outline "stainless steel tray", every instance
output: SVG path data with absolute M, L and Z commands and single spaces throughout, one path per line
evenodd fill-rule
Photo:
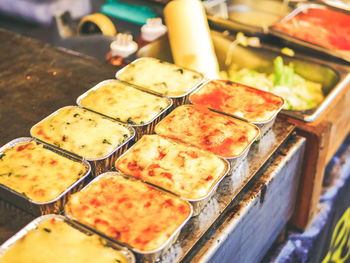
M 244 32 L 248 34 L 261 35 L 266 35 L 268 32 L 268 27 L 290 12 L 292 9 L 289 5 L 288 1 L 270 0 L 231 0 L 225 1 L 215 0 L 203 4 L 206 8 L 207 16 L 210 23 L 211 24 L 217 27 L 230 30 Z
M 181 232 L 181 231 L 191 217 L 193 212 L 191 204 L 190 206 L 191 210 L 189 215 L 187 219 L 179 226 L 162 246 L 155 250 L 151 251 L 142 251 L 131 246 L 116 239 L 107 236 L 95 229 L 90 226 L 86 225 L 85 226 L 94 231 L 114 242 L 118 243 L 131 249 L 136 255 L 138 260 L 142 262 L 155 262 L 160 256 L 164 255 L 169 248 L 177 239 Z M 127 178 L 131 178 L 138 181 L 148 185 L 153 188 L 157 189 L 165 194 L 174 196 L 176 196 L 159 188 L 151 185 L 140 180 L 136 178 L 117 172 L 107 172 L 102 174 L 93 180 L 80 191 L 82 192 L 88 187 L 92 184 L 96 183 L 102 178 L 108 176 L 121 176 Z M 74 218 L 65 208 L 65 215 L 70 219 L 81 224 L 78 219 Z
M 93 177 L 97 175 L 106 171 L 110 169 L 118 156 L 122 154 L 128 147 L 130 141 L 134 138 L 135 134 L 135 130 L 130 126 L 110 118 L 94 112 L 93 113 L 101 117 L 110 119 L 110 120 L 126 127 L 130 132 L 131 136 L 120 145 L 117 145 L 108 155 L 98 159 L 93 159 L 85 158 L 84 156 L 80 156 L 75 153 L 69 151 L 58 147 L 53 145 L 51 146 L 60 150 L 69 153 L 67 154 L 75 155 L 86 160 L 90 163 Z M 62 108 L 61 108 L 51 114 L 33 126 L 30 131 L 32 137 L 36 138 L 37 140 L 42 141 L 33 135 L 33 128 L 40 124 L 44 121 L 54 116 L 62 109 L 70 107 L 78 107 L 76 106 L 67 106 Z M 46 143 L 45 141 L 42 142 Z
M 231 45 L 234 40 L 232 37 L 213 31 L 212 30 L 211 34 L 219 64 L 221 70 L 226 70 L 227 66 L 225 63 L 226 59 L 229 59 L 242 68 L 256 69 L 262 72 L 272 72 L 273 66 L 273 59 L 277 56 L 282 56 L 285 63 L 293 62 L 295 67 L 295 71 L 306 79 L 315 81 L 323 84 L 323 91 L 325 95 L 325 99 L 316 108 L 305 111 L 282 110 L 283 113 L 291 117 L 307 122 L 313 122 L 324 112 L 334 99 L 348 84 L 350 80 L 350 67 L 335 63 L 297 54 L 293 57 L 289 57 L 281 54 L 280 49 L 268 45 L 264 45 L 260 48 L 236 46 Z M 167 61 L 172 61 L 172 58 L 169 43 L 167 36 L 165 36 L 145 46 L 138 51 L 137 56 L 150 56 L 160 58 Z
M 330 55 L 343 60 L 350 62 L 350 50 L 337 50 L 331 49 L 297 38 L 290 35 L 281 30 L 278 29 L 273 26 L 269 26 L 269 33 L 286 41 L 307 49 L 311 49 Z M 316 4 L 302 4 L 295 9 L 281 20 L 280 22 L 286 21 L 300 13 L 309 9 L 315 8 L 316 9 L 332 9 L 324 5 Z
M 113 82 L 118 82 L 123 83 L 123 84 L 128 86 L 153 95 L 154 96 L 161 97 L 167 100 L 168 105 L 158 114 L 150 121 L 146 123 L 142 124 L 134 124 L 126 122 L 122 122 L 129 125 L 133 127 L 136 131 L 135 140 L 136 141 L 141 138 L 143 134 L 149 134 L 153 133 L 155 125 L 165 116 L 172 105 L 173 103 L 172 99 L 154 94 L 148 91 L 139 89 L 140 88 L 136 86 L 122 81 L 113 79 L 108 79 L 110 80 L 105 80 L 99 83 L 95 86 L 77 98 L 77 102 L 78 106 L 88 109 L 95 112 L 93 109 L 87 108 L 82 106 L 81 102 L 85 97 L 89 95 L 90 92 L 94 91 L 107 84 Z M 118 121 L 121 121 L 111 116 L 109 116 L 103 112 L 97 112 L 98 113 L 111 118 L 115 119 Z
M 207 194 L 207 195 L 200 199 L 189 199 L 182 196 L 178 194 L 174 193 L 173 194 L 177 195 L 183 199 L 191 203 L 192 204 L 193 212 L 193 216 L 197 216 L 204 207 L 209 201 L 212 196 L 214 195 L 217 188 L 220 183 L 230 171 L 230 164 L 225 158 L 219 157 L 226 165 L 227 170 L 223 173 L 221 175 L 217 180 L 215 184 L 209 190 Z M 141 180 L 165 190 L 166 191 L 172 192 L 171 190 L 161 186 L 154 183 L 149 182 L 145 179 L 141 179 Z M 124 158 L 122 157 L 128 154 L 128 152 L 133 150 L 133 147 L 137 146 L 137 141 L 133 146 L 128 149 L 124 154 L 120 156 L 117 160 Z M 172 141 L 178 144 L 187 145 L 186 143 L 181 142 L 168 138 L 165 139 L 171 141 Z M 152 163 L 153 162 L 148 163 L 151 165 Z M 116 170 L 118 171 L 118 169 L 116 166 Z M 130 176 L 132 176 L 131 173 Z M 156 136 L 158 135 L 153 135 Z
M 35 219 L 25 226 L 13 236 L 0 246 L 0 259 L 16 242 L 25 237 L 28 232 L 37 228 L 39 224 L 45 221 L 53 219 L 60 221 L 65 223 L 71 227 L 78 230 L 85 235 L 89 236 L 96 235 L 96 234 L 84 227 L 73 222 L 69 220 L 65 217 L 58 215 L 51 214 L 45 215 L 39 217 Z M 131 251 L 126 248 L 113 243 L 106 239 L 103 239 L 102 242 L 107 246 L 121 253 L 127 259 L 129 263 L 136 263 L 135 258 Z
M 62 210 L 70 195 L 80 190 L 90 174 L 91 168 L 88 162 L 66 153 L 58 150 L 42 142 L 43 147 L 75 162 L 79 162 L 83 164 L 86 169 L 85 174 L 79 179 L 64 191 L 53 200 L 46 202 L 39 202 L 32 200 L 25 195 L 21 193 L 19 193 L 4 185 L 0 184 L 0 198 L 34 215 L 39 215 L 53 213 L 60 213 Z M 0 155 L 7 149 L 11 148 L 21 143 L 35 141 L 33 142 L 40 143 L 32 138 L 26 137 L 21 137 L 23 138 L 18 138 L 11 141 L 0 148 Z
M 184 104 L 188 99 L 189 94 L 201 85 L 201 84 L 205 79 L 205 77 L 200 73 L 191 69 L 186 68 L 184 67 L 180 67 L 182 68 L 195 73 L 201 76 L 201 78 L 199 82 L 193 87 L 183 94 L 175 96 L 171 96 L 167 95 L 165 95 L 173 100 L 173 108 L 175 108 L 180 105 Z M 134 63 L 136 63 L 138 60 L 147 59 L 145 55 L 144 59 L 143 57 L 141 57 L 135 60 L 128 65 L 123 68 L 116 73 L 116 78 L 119 79 L 121 78 L 119 77 L 123 72 L 124 71 Z M 139 86 L 137 86 L 139 89 L 148 91 L 151 93 L 157 94 L 158 95 L 165 96 L 164 94 L 160 94 L 154 91 L 150 90 L 147 89 L 147 88 Z M 164 61 L 168 63 L 170 62 L 168 61 Z M 174 67 L 176 67 L 175 65 L 174 63 Z
M 350 1 L 336 0 L 320 0 L 316 1 L 326 5 L 331 7 L 334 8 L 338 9 L 342 11 L 346 11 L 349 12 L 350 10 Z

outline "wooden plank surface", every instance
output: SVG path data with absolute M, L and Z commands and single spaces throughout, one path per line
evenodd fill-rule
M 74 105 L 77 97 L 96 84 L 101 81 L 109 78 L 113 78 L 117 69 L 113 66 L 76 53 L 70 53 L 50 46 L 50 45 L 0 29 L 0 121 L 1 125 L 0 134 L 0 145 L 3 145 L 13 139 L 18 137 L 29 136 L 29 130 L 36 123 L 59 108 L 68 105 Z

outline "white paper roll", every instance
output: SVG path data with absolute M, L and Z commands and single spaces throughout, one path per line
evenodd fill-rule
M 179 66 L 185 67 L 196 70 L 209 78 L 218 78 L 218 71 L 219 69 L 217 60 L 210 35 L 209 28 L 204 8 L 201 2 L 197 0 L 175 0 L 168 3 L 164 9 L 164 15 L 166 23 L 168 29 L 168 33 L 171 49 L 175 64 Z

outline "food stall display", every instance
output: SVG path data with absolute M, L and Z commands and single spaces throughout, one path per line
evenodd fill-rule
M 261 47 L 255 47 L 236 45 L 232 45 L 234 39 L 230 39 L 222 34 L 212 30 L 212 38 L 221 71 L 229 72 L 231 67 L 237 70 L 249 70 L 270 75 L 274 70 L 274 58 L 281 56 L 285 65 L 293 64 L 293 72 L 307 80 L 322 84 L 323 101 L 313 108 L 308 110 L 282 110 L 278 117 L 290 121 L 299 127 L 298 133 L 308 138 L 306 147 L 307 157 L 304 164 L 302 182 L 300 186 L 300 192 L 298 196 L 297 207 L 293 223 L 300 228 L 305 228 L 317 209 L 317 204 L 320 196 L 324 169 L 326 164 L 334 154 L 350 129 L 350 122 L 346 121 L 350 109 L 346 106 L 349 99 L 346 93 L 348 92 L 346 88 L 350 80 L 349 68 L 343 65 L 297 53 L 292 57 L 281 54 L 280 50 L 264 43 Z M 138 56 L 156 57 L 168 61 L 172 61 L 169 42 L 166 36 L 138 50 Z M 232 64 L 227 64 L 227 61 L 232 61 Z
M 226 217 L 226 211 L 229 211 L 233 201 L 240 191 L 246 186 L 247 182 L 254 178 L 257 180 L 256 191 L 260 192 L 263 187 L 265 181 L 261 181 L 260 177 L 262 173 L 268 166 L 263 165 L 278 162 L 284 169 L 272 169 L 276 172 L 269 172 L 269 178 L 284 178 L 286 175 L 289 179 L 283 194 L 290 203 L 279 211 L 284 215 L 277 218 L 280 223 L 271 226 L 278 229 L 273 233 L 279 233 L 280 227 L 286 223 L 286 218 L 289 218 L 294 204 L 294 198 L 305 141 L 303 138 L 292 136 L 294 126 L 284 122 L 276 121 L 267 134 L 256 144 L 252 144 L 249 151 L 246 156 L 239 166 L 227 176 L 224 177 L 211 197 L 208 199 L 206 204 L 197 216 L 191 218 L 184 226 L 177 240 L 165 253 L 161 260 L 165 262 L 166 258 L 173 262 L 180 261 L 192 253 L 196 253 L 201 239 L 213 226 L 214 222 L 218 222 Z M 10 206 L 2 200 L 0 203 L 1 214 L 6 215 L 13 216 L 16 220 L 4 224 L 6 231 L 1 231 L 2 235 L 13 235 L 13 230 L 8 231 L 7 227 L 15 223 L 15 229 L 28 223 L 28 218 L 21 215 L 19 210 Z M 70 65 L 71 57 L 62 60 L 56 59 L 62 63 L 54 67 L 66 67 L 66 63 L 76 70 L 76 64 L 80 61 L 85 61 L 85 58 L 78 57 L 68 54 L 76 59 L 75 65 Z M 85 86 L 85 91 L 81 91 L 81 94 L 103 80 L 97 76 L 93 84 L 79 77 L 79 83 Z M 65 83 L 68 81 L 74 81 L 76 77 L 75 73 L 67 80 L 66 75 L 59 74 L 56 80 L 59 83 Z M 89 68 L 94 67 L 98 73 L 100 65 L 96 65 L 80 66 L 82 72 L 86 71 L 85 67 Z M 33 72 L 29 81 L 39 81 L 45 83 L 45 79 L 37 78 Z M 84 109 L 72 107 L 80 112 L 75 112 L 71 117 L 74 121 L 74 115 L 82 113 L 85 117 Z M 49 56 L 51 51 L 57 56 L 68 56 L 65 53 L 57 55 L 55 48 L 48 48 Z M 67 122 L 71 123 L 71 119 L 62 122 L 64 130 L 71 126 Z M 5 40 L 1 42 L 3 46 L 10 43 L 13 45 L 13 41 L 17 41 L 12 38 L 10 42 Z M 82 130 L 89 129 L 82 126 L 76 129 L 80 135 Z M 17 40 L 23 45 L 27 41 L 21 37 Z M 30 126 L 25 129 L 21 128 L 23 132 L 30 133 Z M 272 240 L 268 240 L 262 239 L 261 246 Z M 261 201 L 261 209 L 269 209 Z M 40 101 L 49 98 L 45 96 L 37 98 Z M 12 34 L 1 32 L 10 39 Z M 88 113 L 95 117 L 102 116 L 95 113 Z M 288 176 L 281 170 L 285 171 L 286 168 L 290 172 Z M 43 112 L 41 118 L 45 119 L 47 112 Z M 249 126 L 254 126 L 240 120 L 239 122 Z M 66 93 L 70 100 L 78 97 L 72 98 L 70 93 Z M 48 58 L 42 58 L 39 54 L 39 58 L 46 62 Z M 285 152 L 282 156 L 279 152 L 283 148 Z M 179 249 L 179 253 L 173 253 L 173 249 Z M 28 55 L 28 59 L 31 59 L 36 54 Z M 225 119 L 232 119 L 233 118 L 223 115 Z M 40 124 L 37 119 L 31 122 Z M 283 159 L 275 159 L 278 155 Z M 257 196 L 255 195 L 251 197 L 256 200 Z M 27 46 L 26 47 L 30 46 L 31 40 Z M 221 115 L 212 111 L 216 115 Z M 98 134 L 99 137 L 104 134 Z M 284 166 L 288 163 L 290 166 Z M 255 185 L 254 181 L 251 182 Z
M 115 73 L 116 79 L 96 77 L 93 81 L 78 77 L 91 66 L 98 72 L 99 65 L 83 65 L 78 63 L 87 59 L 70 54 L 77 62 L 79 74 L 73 73 L 76 66 L 49 47 L 35 58 L 34 52 L 23 57 L 22 64 L 37 58 L 42 64 L 26 75 L 31 87 L 42 85 L 39 74 L 48 79 L 40 70 L 50 71 L 55 56 L 54 77 L 64 69 L 72 69 L 70 77 L 58 74 L 56 90 L 64 83 L 79 79 L 80 94 L 75 93 L 77 106 L 63 106 L 47 117 L 34 111 L 34 126 L 26 131 L 34 138 L 20 138 L 4 145 L 0 150 L 0 214 L 9 216 L 14 212 L 17 219 L 21 208 L 36 216 L 51 213 L 62 214 L 42 216 L 31 222 L 0 247 L 0 263 L 17 253 L 17 249 L 27 258 L 21 246 L 27 242 L 41 246 L 41 239 L 46 243 L 74 239 L 84 240 L 91 253 L 101 251 L 106 261 L 121 262 L 222 262 L 228 259 L 235 262 L 259 262 L 290 219 L 295 226 L 304 229 L 314 214 L 320 193 L 325 164 L 350 128 L 350 124 L 342 122 L 350 111 L 346 106 L 350 103 L 350 93 L 346 88 L 350 80 L 350 67 L 333 62 L 298 54 L 291 56 L 282 55 L 276 47 L 265 44 L 258 47 L 240 46 L 225 34 L 212 31 L 211 34 L 223 79 L 211 79 L 193 70 L 172 64 L 168 37 L 164 36 L 138 50 L 137 59 Z M 304 16 L 333 16 L 333 10 L 315 5 L 306 5 L 305 9 L 298 8 L 281 20 L 270 21 L 269 32 L 286 40 L 312 48 L 345 60 L 348 46 L 339 46 L 338 36 L 320 35 L 329 40 L 322 45 L 312 38 L 295 35 L 291 24 L 304 26 Z M 8 48 L 16 42 L 20 46 L 19 54 L 25 50 L 22 38 L 0 30 L 0 47 Z M 33 159 L 37 152 L 48 154 L 32 165 L 54 170 L 50 175 L 60 179 L 59 184 L 46 176 L 47 171 L 35 170 L 33 175 L 29 174 L 33 167 L 25 161 Z M 16 231 L 6 229 L 11 224 L 0 222 L 1 238 L 12 236 Z M 37 101 L 49 104 L 50 96 L 38 95 Z M 18 221 L 17 230 L 29 222 L 27 216 Z M 23 183 L 28 178 L 43 185 L 27 183 L 18 188 L 18 180 Z M 348 22 L 345 15 L 338 17 L 340 27 Z M 80 246 L 71 245 L 69 253 L 79 253 Z M 62 94 L 64 102 L 68 102 L 73 95 L 69 92 Z M 67 169 L 72 177 L 62 187 Z M 17 74 L 18 69 L 12 64 L 8 71 Z M 5 62 L 13 58 L 6 54 L 0 55 Z M 48 203 L 45 194 L 56 192 Z M 263 33 L 267 28 L 265 24 L 259 24 Z M 331 135 L 341 130 L 337 139 Z M 19 86 L 23 79 L 14 80 Z M 11 166 L 15 157 L 17 167 Z M 38 195 L 43 198 L 32 202 Z M 39 252 L 34 257 L 44 257 Z M 339 113 L 340 119 L 334 120 Z

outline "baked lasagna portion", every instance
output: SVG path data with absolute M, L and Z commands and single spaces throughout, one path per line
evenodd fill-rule
M 86 96 L 82 98 L 79 104 L 84 107 L 118 120 L 127 123 L 134 125 L 138 125 L 147 124 L 160 115 L 164 110 L 170 106 L 170 100 L 163 97 L 157 96 L 137 89 L 127 84 L 117 80 L 108 80 L 102 82 L 95 88 L 87 92 Z
M 0 184 L 1 184 L 19 193 L 24 195 L 34 202 L 41 203 L 52 201 L 59 197 L 61 193 L 68 189 L 74 183 L 87 173 L 87 171 L 84 165 L 80 162 L 69 159 L 44 148 L 42 144 L 32 141 L 17 144 L 13 147 L 7 149 L 0 153 Z
M 263 91 L 237 83 L 224 80 L 212 80 L 204 85 L 194 93 L 190 95 L 190 101 L 195 104 L 199 104 L 224 113 L 237 117 L 242 118 L 250 122 L 257 123 L 266 123 L 273 119 L 282 108 L 284 104 L 284 100 L 280 97 L 271 93 Z
M 148 185 L 136 179 L 126 178 L 116 173 L 106 174 L 86 187 L 82 191 L 72 195 L 66 207 L 66 212 L 69 216 L 82 223 L 93 228 L 111 238 L 113 238 L 129 245 L 139 252 L 151 252 L 162 248 L 166 245 L 168 241 L 187 220 L 191 215 L 191 205 L 187 202 L 175 196 Z
M 202 199 L 206 197 L 217 183 L 227 172 L 229 168 L 227 162 L 210 152 L 164 137 L 157 135 L 144 135 L 132 148 L 116 161 L 116 168 L 123 173 L 136 177 L 168 190 L 190 201 Z
M 259 129 L 254 125 L 210 110 L 200 105 L 182 105 L 174 110 L 160 122 L 156 125 L 155 130 L 157 134 L 169 137 L 198 147 L 212 152 L 225 158 L 235 158 L 241 155 L 259 135 Z
M 179 67 L 174 64 L 169 63 L 153 58 L 146 57 L 136 60 L 128 65 L 119 72 L 117 72 L 117 78 L 124 81 L 128 82 L 154 92 L 172 97 L 179 97 L 187 94 L 202 82 L 203 77 L 200 73 Z
M 68 106 L 60 109 L 34 126 L 31 130 L 31 135 L 38 139 L 90 160 L 101 159 L 107 157 L 132 136 L 130 129 L 126 126 L 118 122 L 111 119 L 76 106 Z
M 96 235 L 88 235 L 75 228 L 62 220 L 53 219 L 47 219 L 39 223 L 36 229 L 29 230 L 24 236 L 19 239 L 2 255 L 0 255 L 0 262 L 5 263 L 24 262 L 59 263 L 63 262 L 67 263 L 71 262 L 78 263 L 98 262 L 103 263 L 125 263 L 129 262 L 125 256 L 119 251 L 111 247 L 106 246 L 106 241 Z

